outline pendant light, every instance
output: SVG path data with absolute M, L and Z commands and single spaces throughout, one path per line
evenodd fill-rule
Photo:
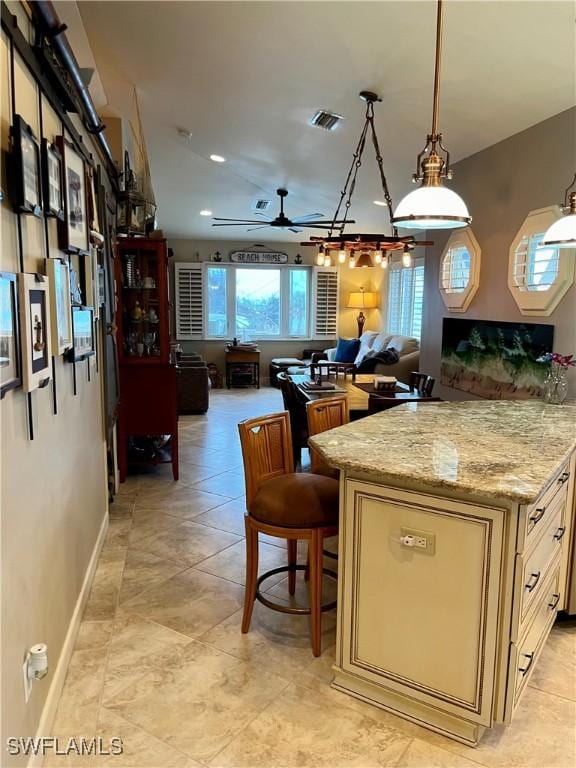
M 551 225 L 546 232 L 541 242 L 541 246 L 551 246 L 559 248 L 576 248 L 576 190 L 570 191 L 576 184 L 576 173 L 565 193 L 563 209 L 566 214 Z
M 398 205 L 391 220 L 394 226 L 412 229 L 450 229 L 464 227 L 470 224 L 472 219 L 464 202 L 458 194 L 444 186 L 442 180 L 452 178 L 449 153 L 442 143 L 442 134 L 438 132 L 438 121 L 442 38 L 443 0 L 438 0 L 437 5 L 436 48 L 432 126 L 432 131 L 427 137 L 426 145 L 417 158 L 417 169 L 413 177 L 414 182 L 421 182 L 421 187 L 405 196 Z M 445 155 L 439 154 L 438 150 Z

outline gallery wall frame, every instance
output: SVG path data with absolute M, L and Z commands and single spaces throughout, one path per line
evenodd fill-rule
M 0 272 L 0 400 L 4 397 L 7 392 L 22 386 L 22 375 L 20 337 L 19 299 L 17 280 L 17 275 L 13 273 Z
M 73 345 L 70 285 L 70 271 L 68 263 L 63 259 L 51 258 L 46 261 L 46 269 L 50 282 L 51 288 L 50 315 L 51 319 L 52 353 L 57 356 L 65 353 Z
M 60 222 L 58 227 L 59 247 L 67 253 L 88 253 L 88 233 L 85 162 L 83 158 L 76 150 L 73 144 L 64 136 L 57 136 L 56 144 L 62 156 L 63 161 L 64 191 L 64 219 Z
M 10 131 L 11 137 L 11 145 L 9 159 L 9 175 L 11 196 L 14 210 L 19 213 L 42 217 L 42 203 L 40 149 L 38 142 L 31 128 L 19 114 L 15 114 Z
M 93 307 L 72 307 L 72 322 L 73 344 L 67 355 L 68 362 L 75 363 L 82 361 L 95 354 L 94 313 Z
M 29 392 L 45 387 L 49 383 L 51 374 L 51 339 L 49 278 L 41 274 L 27 273 L 21 273 L 18 277 L 20 306 L 21 346 L 21 355 L 24 391 Z
M 56 145 L 51 143 L 44 137 L 41 144 L 41 157 L 43 192 L 44 214 L 50 217 L 55 217 L 61 221 L 65 221 L 63 174 L 63 165 L 62 156 Z

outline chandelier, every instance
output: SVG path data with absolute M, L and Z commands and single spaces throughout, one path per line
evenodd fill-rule
M 564 203 L 562 207 L 565 215 L 550 226 L 543 238 L 541 244 L 544 246 L 553 246 L 559 248 L 576 248 L 576 173 L 569 187 L 565 191 Z
M 457 193 L 443 186 L 442 179 L 451 179 L 450 154 L 442 142 L 442 133 L 438 133 L 438 123 L 442 38 L 443 5 L 442 0 L 438 0 L 437 9 L 436 46 L 432 125 L 431 133 L 427 137 L 426 145 L 417 157 L 416 172 L 413 176 L 414 183 L 421 182 L 421 187 L 405 196 L 400 202 L 391 220 L 394 225 L 409 229 L 447 229 L 460 228 L 469 225 L 472 220 L 465 203 Z
M 430 241 L 416 241 L 413 236 L 399 237 L 395 225 L 392 229 L 392 235 L 381 233 L 345 233 L 346 224 L 354 222 L 348 218 L 356 185 L 358 172 L 362 165 L 362 159 L 369 131 L 375 153 L 384 199 L 391 221 L 393 213 L 393 205 L 383 166 L 383 160 L 374 124 L 374 104 L 382 100 L 377 94 L 370 91 L 362 91 L 359 95 L 366 104 L 365 121 L 353 157 L 328 234 L 324 236 L 312 236 L 309 241 L 301 244 L 316 246 L 318 250 L 316 260 L 318 266 L 332 266 L 335 261 L 340 264 L 347 264 L 351 268 L 371 268 L 378 265 L 385 269 L 388 265 L 388 252 L 403 251 L 403 264 L 408 267 L 411 262 L 411 250 L 418 245 L 432 245 Z

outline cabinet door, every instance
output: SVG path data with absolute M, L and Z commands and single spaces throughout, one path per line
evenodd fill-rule
M 492 725 L 499 598 L 505 510 L 485 507 L 349 480 L 346 484 L 345 506 L 341 528 L 343 564 L 341 631 L 340 646 L 343 669 L 403 695 L 481 725 Z M 427 549 L 405 547 L 400 541 L 405 529 L 426 539 Z

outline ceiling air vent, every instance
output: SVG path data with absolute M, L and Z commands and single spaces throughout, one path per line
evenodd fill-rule
M 310 124 L 326 130 L 334 130 L 340 122 L 344 119 L 343 116 L 324 110 L 318 110 L 310 121 Z
M 268 210 L 271 204 L 271 201 L 266 199 L 257 199 L 253 205 L 253 210 L 258 211 L 264 211 Z

